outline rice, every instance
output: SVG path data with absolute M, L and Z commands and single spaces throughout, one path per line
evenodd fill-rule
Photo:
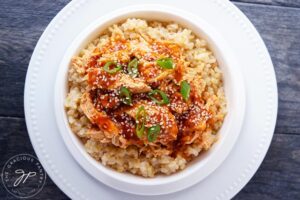
M 196 157 L 203 151 L 208 151 L 218 138 L 218 131 L 222 125 L 226 112 L 226 103 L 223 86 L 222 73 L 219 68 L 217 61 L 213 54 L 209 49 L 207 42 L 192 33 L 192 31 L 172 22 L 168 23 L 163 23 L 155 21 L 147 21 L 140 19 L 129 19 L 122 23 L 112 25 L 77 55 L 72 60 L 68 74 L 68 83 L 69 91 L 65 101 L 65 107 L 69 124 L 72 130 L 83 142 L 86 150 L 93 158 L 99 161 L 103 164 L 120 172 L 127 172 L 145 177 L 153 177 L 158 174 L 164 174 L 169 175 L 185 168 L 189 162 Z M 158 149 L 159 155 L 156 153 L 155 146 L 153 151 L 146 151 L 142 148 L 132 145 L 126 148 L 122 148 L 111 143 L 104 143 L 89 137 L 86 132 L 94 126 L 85 115 L 80 106 L 80 99 L 83 93 L 89 90 L 90 88 L 87 82 L 88 77 L 85 69 L 96 48 L 101 48 L 108 42 L 109 38 L 117 35 L 120 34 L 129 40 L 132 40 L 132 48 L 139 48 L 147 50 L 147 45 L 136 39 L 141 36 L 159 41 L 168 41 L 179 45 L 183 52 L 183 57 L 190 67 L 190 70 L 184 74 L 184 79 L 194 82 L 198 93 L 202 98 L 204 106 L 211 114 L 213 123 L 202 132 L 196 140 L 186 145 L 181 149 L 182 153 L 175 155 L 171 155 L 167 149 Z M 103 55 L 98 61 L 110 59 L 114 59 L 113 55 Z

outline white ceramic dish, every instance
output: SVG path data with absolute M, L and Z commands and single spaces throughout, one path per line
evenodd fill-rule
M 143 5 L 139 6 L 130 6 L 110 13 L 96 20 L 83 31 L 79 35 L 72 43 L 66 52 L 59 67 L 55 89 L 55 113 L 58 127 L 65 143 L 72 155 L 77 161 L 89 174 L 105 184 L 122 191 L 142 195 L 157 195 L 170 193 L 178 191 L 188 187 L 202 180 L 215 170 L 222 162 L 230 152 L 240 132 L 242 125 L 244 116 L 246 99 L 245 94 L 244 84 L 237 60 L 228 45 L 224 40 L 207 22 L 196 16 L 171 7 L 156 5 Z M 224 77 L 225 92 L 228 103 L 228 112 L 223 125 L 219 132 L 220 138 L 218 142 L 214 145 L 212 149 L 206 152 L 189 164 L 187 168 L 170 176 L 158 176 L 154 178 L 145 178 L 125 173 L 120 173 L 104 166 L 99 162 L 95 161 L 92 157 L 88 155 L 80 141 L 70 129 L 67 120 L 63 105 L 67 91 L 67 72 L 71 58 L 75 55 L 110 25 L 122 21 L 131 17 L 142 18 L 147 20 L 170 21 L 174 21 L 190 29 L 199 36 L 207 40 L 218 61 Z
M 45 30 L 33 52 L 27 72 L 24 95 L 24 104 L 27 129 L 34 149 L 47 174 L 60 189 L 72 199 L 97 199 L 114 200 L 119 199 L 142 200 L 194 200 L 200 198 L 206 200 L 229 200 L 242 189 L 255 173 L 265 156 L 273 136 L 277 113 L 277 85 L 273 66 L 267 49 L 257 31 L 244 14 L 229 1 L 219 0 L 203 0 L 199 1 L 189 0 L 171 0 L 167 1 L 155 0 L 116 0 L 103 2 L 98 0 L 72 0 L 67 6 L 58 13 Z M 53 100 L 54 92 L 54 85 L 61 61 L 64 55 L 72 42 L 87 26 L 90 22 L 94 21 L 116 9 L 132 5 L 142 5 L 146 3 L 155 3 L 179 8 L 202 19 L 211 25 L 226 41 L 230 46 L 238 61 L 241 65 L 239 66 L 245 81 L 247 103 L 244 122 L 238 138 L 231 152 L 216 170 L 200 182 L 182 191 L 165 195 L 153 196 L 142 196 L 119 191 L 107 186 L 93 177 L 82 168 L 69 152 L 58 128 L 55 117 Z

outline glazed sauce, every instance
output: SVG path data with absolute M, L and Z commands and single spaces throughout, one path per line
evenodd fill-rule
M 121 99 L 119 98 L 119 94 L 117 91 L 113 90 L 107 90 L 97 89 L 93 91 L 94 95 L 93 99 L 95 107 L 100 111 L 104 109 L 116 109 L 121 103 Z
M 135 131 L 136 123 L 134 119 L 125 113 L 120 114 L 122 115 L 113 115 L 113 119 L 119 124 L 121 131 L 121 133 L 120 133 L 125 139 L 132 140 L 132 139 L 139 140 L 137 136 L 136 135 Z
M 93 89 L 91 92 L 95 107 L 100 111 L 105 113 L 107 117 L 97 117 L 94 120 L 100 128 L 112 132 L 116 132 L 122 136 L 133 144 L 139 144 L 144 142 L 136 136 L 136 123 L 135 119 L 124 112 L 120 113 L 118 109 L 129 107 L 121 102 L 118 91 L 110 91 L 112 85 L 118 81 L 121 73 L 126 73 L 127 67 L 123 68 L 123 72 L 118 72 L 114 74 L 110 74 L 101 69 L 104 65 L 106 61 L 98 61 L 104 54 L 111 54 L 116 59 L 115 61 L 126 67 L 130 61 L 135 57 L 146 62 L 138 65 L 139 76 L 153 89 L 158 88 L 166 93 L 170 101 L 170 105 L 164 106 L 172 115 L 165 114 L 161 106 L 154 105 L 160 110 L 156 113 L 148 113 L 148 119 L 146 128 L 157 124 L 161 124 L 161 131 L 158 137 L 162 142 L 160 143 L 164 145 L 164 141 L 172 141 L 171 145 L 173 149 L 173 155 L 177 154 L 177 152 L 189 138 L 193 138 L 194 134 L 190 129 L 206 122 L 210 120 L 211 114 L 201 106 L 201 99 L 195 95 L 193 86 L 191 89 L 191 96 L 188 102 L 184 101 L 180 92 L 180 81 L 182 81 L 184 73 L 184 61 L 182 59 L 182 50 L 179 45 L 169 42 L 161 42 L 153 40 L 147 41 L 151 50 L 146 52 L 141 49 L 137 49 L 131 53 L 130 44 L 122 35 L 118 35 L 110 39 L 109 42 L 100 49 L 96 48 L 93 53 L 87 64 L 88 79 L 88 83 Z M 164 80 L 158 81 L 152 81 L 164 71 L 156 64 L 156 60 L 161 58 L 172 58 L 176 66 L 173 72 L 174 78 L 173 82 L 166 84 Z M 143 101 L 152 102 L 146 92 L 139 94 L 132 94 L 132 98 L 133 104 Z M 157 100 L 161 97 L 157 95 Z
M 119 79 L 120 75 L 119 73 L 114 74 L 110 74 L 107 72 L 98 68 L 94 68 L 88 72 L 88 83 L 91 87 L 92 86 L 103 88 L 108 88 L 115 83 Z
M 172 111 L 178 113 L 183 113 L 188 110 L 189 106 L 183 99 L 181 93 L 177 92 L 176 92 L 172 94 L 171 93 L 171 98 L 169 106 Z
M 111 120 L 109 116 L 105 116 L 95 115 L 95 117 L 93 119 L 94 122 L 98 125 L 100 129 L 105 130 L 112 133 L 116 133 L 116 130 L 114 125 L 111 121 Z
M 161 69 L 157 67 L 155 63 L 150 63 L 146 65 L 141 65 L 139 66 L 139 70 L 141 75 L 147 83 L 148 82 L 150 81 L 159 75 L 162 71 Z
M 87 63 L 87 66 L 85 68 L 87 69 L 95 67 L 98 65 L 97 61 L 101 56 L 102 52 L 98 49 L 100 48 L 95 48 L 92 54 Z
M 152 40 L 150 43 L 152 51 L 155 52 L 157 58 L 166 57 L 170 57 L 174 59 L 174 60 L 178 60 L 180 58 L 182 50 L 181 50 L 180 46 L 174 43 L 166 42 L 161 42 Z
M 136 135 L 135 131 L 136 123 L 134 119 L 124 112 L 120 113 L 115 111 L 121 106 L 124 108 L 125 105 L 122 106 L 122 102 L 119 96 L 118 92 L 109 90 L 95 89 L 90 92 L 95 107 L 98 111 L 105 112 L 107 116 L 96 116 L 93 120 L 102 130 L 111 131 L 116 131 L 115 123 L 118 127 L 118 134 L 120 134 L 126 139 L 135 140 L 139 140 Z
M 177 83 L 178 83 L 182 80 L 184 72 L 184 68 L 183 64 L 181 60 L 180 59 L 177 63 L 177 65 L 175 69 L 175 71 L 174 78 Z
M 97 63 L 97 60 L 101 57 L 98 55 L 96 56 L 91 56 L 91 57 L 88 62 L 86 68 L 89 68 L 96 67 Z

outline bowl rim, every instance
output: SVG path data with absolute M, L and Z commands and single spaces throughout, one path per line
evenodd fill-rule
M 232 66 L 238 66 L 238 64 L 228 45 L 216 31 L 208 24 L 200 18 L 177 8 L 155 4 L 142 4 L 135 6 L 128 6 L 109 13 L 95 20 L 84 29 L 73 41 L 65 53 L 60 63 L 55 83 L 54 96 L 54 103 L 56 122 L 65 144 L 73 157 L 81 167 L 85 169 L 91 176 L 105 184 L 123 192 L 142 195 L 156 195 L 172 193 L 186 188 L 193 185 L 202 180 L 219 167 L 228 155 L 237 139 L 243 123 L 245 113 L 246 101 L 244 82 L 242 75 L 238 67 L 232 68 Z M 158 13 L 179 19 L 186 22 L 191 26 L 195 27 L 202 32 L 201 37 L 204 35 L 210 39 L 205 38 L 209 45 L 214 44 L 219 51 L 222 45 L 222 50 L 226 50 L 226 57 L 224 51 L 220 52 L 224 62 L 234 80 L 235 91 L 240 97 L 235 99 L 238 107 L 236 110 L 235 117 L 236 118 L 234 130 L 231 131 L 233 124 L 223 132 L 233 131 L 232 140 L 228 143 L 224 153 L 217 158 L 215 153 L 205 160 L 194 164 L 193 170 L 188 166 L 183 170 L 162 178 L 150 178 L 137 177 L 134 175 L 120 173 L 108 168 L 101 163 L 93 159 L 79 143 L 78 137 L 71 130 L 68 123 L 66 114 L 63 103 L 66 96 L 65 90 L 63 91 L 62 83 L 67 84 L 67 74 L 71 57 L 75 55 L 75 52 L 82 48 L 83 43 L 87 43 L 87 39 L 99 29 L 105 30 L 110 25 L 115 23 L 111 21 L 118 20 L 115 22 L 124 21 L 124 16 L 146 13 Z M 195 174 L 206 165 L 211 162 L 211 169 L 206 169 L 206 173 L 199 175 L 195 178 Z M 220 149 L 224 144 L 224 139 L 218 147 L 218 153 Z M 214 152 L 216 147 L 215 143 L 212 148 Z M 228 121 L 228 115 L 224 119 Z M 211 159 L 214 154 L 215 160 Z M 226 101 L 228 99 L 225 91 Z M 224 121 L 221 130 L 226 122 Z M 223 72 L 223 77 L 225 80 L 225 75 Z M 184 24 L 183 27 L 189 27 Z M 227 113 L 234 113 L 229 111 Z M 181 25 L 184 23 L 178 23 Z

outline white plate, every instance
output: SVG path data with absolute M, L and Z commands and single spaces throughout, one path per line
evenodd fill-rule
M 143 0 L 143 3 L 159 3 L 180 8 L 199 16 L 216 29 L 228 42 L 239 60 L 241 70 L 244 75 L 247 94 L 247 104 L 245 120 L 242 131 L 232 151 L 225 161 L 210 175 L 199 183 L 183 191 L 159 196 L 159 199 L 194 199 L 199 196 L 203 199 L 228 199 L 235 195 L 251 178 L 263 160 L 273 135 L 277 112 L 277 86 L 273 66 L 266 48 L 256 30 L 243 14 L 230 2 L 222 0 L 204 0 L 200 1 L 176 0 L 159 2 L 159 0 Z M 139 4 L 141 0 L 87 1 L 73 0 L 53 19 L 38 42 L 29 65 L 25 88 L 25 114 L 29 135 L 37 155 L 51 178 L 65 193 L 73 199 L 96 199 L 100 197 L 104 199 L 141 199 L 141 197 L 115 190 L 104 185 L 85 172 L 77 163 L 69 153 L 64 144 L 57 128 L 54 113 L 53 97 L 54 93 L 54 83 L 59 64 L 67 48 L 80 31 L 91 22 L 103 15 L 114 10 L 128 5 Z M 157 199 L 157 196 L 149 196 L 142 199 Z
M 157 4 L 143 4 L 139 6 L 130 6 L 119 9 L 94 21 L 82 32 L 76 38 L 72 43 L 64 55 L 57 74 L 54 97 L 55 105 L 55 114 L 58 128 L 68 149 L 79 164 L 93 177 L 105 184 L 124 192 L 141 195 L 158 195 L 172 193 L 186 188 L 191 186 L 202 180 L 215 170 L 224 160 L 230 152 L 234 145 L 242 128 L 246 102 L 244 83 L 243 77 L 240 71 L 240 65 L 236 60 L 235 54 L 231 52 L 229 45 L 223 40 L 222 35 L 218 34 L 209 24 L 194 15 L 172 7 L 164 6 Z M 125 173 L 120 173 L 108 167 L 102 165 L 87 153 L 81 140 L 73 133 L 69 125 L 65 111 L 64 104 L 68 89 L 67 84 L 67 73 L 71 62 L 71 58 L 92 41 L 111 24 L 121 21 L 131 16 L 138 17 L 150 20 L 169 21 L 173 20 L 188 28 L 207 41 L 217 60 L 223 74 L 224 86 L 227 103 L 228 112 L 224 121 L 222 127 L 219 131 L 220 139 L 213 146 L 210 150 L 197 157 L 194 161 L 189 163 L 187 168 L 179 173 L 175 173 L 168 176 L 157 176 L 150 179 Z

